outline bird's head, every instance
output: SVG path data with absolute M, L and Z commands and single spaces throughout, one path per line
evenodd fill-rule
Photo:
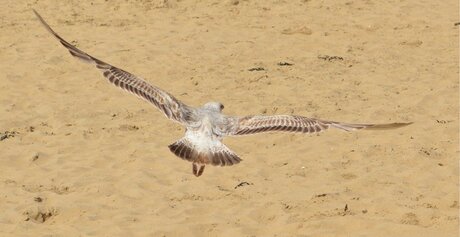
M 222 103 L 218 102 L 209 102 L 205 104 L 204 104 L 203 108 L 209 110 L 217 112 L 221 112 L 224 108 L 224 105 Z

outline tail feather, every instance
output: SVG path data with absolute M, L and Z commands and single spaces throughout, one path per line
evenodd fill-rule
M 185 160 L 195 163 L 204 165 L 209 164 L 216 166 L 230 166 L 238 163 L 242 160 L 238 156 L 222 143 L 218 142 L 214 144 L 206 149 L 200 149 L 188 138 L 185 137 L 181 139 L 168 146 L 171 152 L 177 156 Z

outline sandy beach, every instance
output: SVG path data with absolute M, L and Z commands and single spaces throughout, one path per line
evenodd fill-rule
M 0 91 L 0 236 L 291 236 L 459 236 L 459 34 L 458 1 L 331 1 L 235 0 L 223 1 L 169 0 L 20 1 L 4 0 L 0 9 Z M 169 92 L 188 105 L 200 106 L 209 101 L 219 101 L 225 105 L 224 113 L 231 115 L 268 114 L 294 114 L 337 121 L 363 123 L 415 122 L 409 126 L 395 130 L 346 132 L 333 129 L 316 135 L 279 133 L 227 138 L 223 141 L 244 160 L 240 164 L 229 167 L 207 167 L 202 177 L 192 176 L 191 163 L 180 160 L 167 147 L 184 135 L 184 127 L 170 121 L 153 106 L 109 84 L 95 67 L 75 59 L 41 26 L 31 9 L 37 10 L 56 32 L 81 49 L 96 57 L 132 73 Z

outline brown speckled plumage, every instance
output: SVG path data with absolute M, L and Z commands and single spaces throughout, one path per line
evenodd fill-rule
M 225 136 L 238 136 L 258 133 L 279 131 L 305 133 L 317 133 L 332 127 L 348 131 L 360 129 L 385 129 L 396 128 L 408 125 L 409 123 L 371 124 L 356 124 L 337 122 L 292 115 L 262 115 L 241 117 L 223 115 L 222 111 L 224 107 L 220 102 L 210 102 L 201 107 L 196 108 L 186 105 L 165 91 L 128 72 L 104 62 L 82 51 L 69 43 L 51 29 L 39 14 L 34 9 L 34 12 L 44 27 L 68 49 L 71 55 L 85 62 L 95 65 L 97 69 L 101 70 L 104 77 L 112 84 L 141 98 L 151 103 L 161 111 L 168 118 L 181 124 L 186 127 L 186 132 L 184 137 L 169 146 L 170 151 L 180 158 L 192 162 L 192 170 L 194 175 L 199 176 L 204 172 L 205 165 L 224 166 L 229 166 L 240 163 L 241 159 L 232 151 L 221 142 Z

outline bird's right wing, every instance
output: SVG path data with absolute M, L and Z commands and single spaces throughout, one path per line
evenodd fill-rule
M 132 93 L 156 106 L 161 111 L 170 119 L 183 124 L 188 124 L 194 120 L 194 109 L 186 105 L 168 93 L 138 77 L 128 72 L 104 62 L 86 53 L 72 45 L 65 40 L 55 32 L 51 28 L 35 10 L 33 10 L 35 14 L 42 24 L 53 36 L 59 40 L 62 45 L 68 49 L 71 55 L 85 62 L 93 64 L 104 73 L 102 74 L 107 78 L 109 82 L 120 88 Z

